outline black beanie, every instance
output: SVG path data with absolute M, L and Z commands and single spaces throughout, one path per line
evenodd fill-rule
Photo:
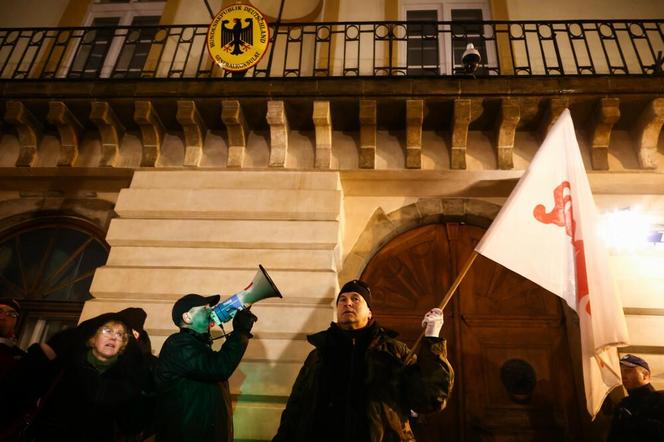
M 344 293 L 355 292 L 361 295 L 364 299 L 370 310 L 371 308 L 372 299 L 371 292 L 369 286 L 366 282 L 359 280 L 355 279 L 348 282 L 342 287 L 337 298 L 336 302 L 338 305 L 339 296 Z

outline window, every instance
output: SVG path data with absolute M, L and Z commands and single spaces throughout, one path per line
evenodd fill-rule
M 435 10 L 407 10 L 405 19 L 409 22 L 407 26 L 407 71 L 408 75 L 437 75 L 439 72 L 439 42 L 436 22 L 438 21 L 438 12 Z M 409 23 L 411 22 L 430 22 L 428 23 Z
M 106 263 L 109 247 L 96 227 L 82 220 L 64 217 L 47 217 L 21 224 L 0 234 L 0 288 L 4 296 L 18 299 L 23 308 L 18 331 L 19 343 L 24 349 L 33 342 L 43 342 L 60 329 L 76 324 L 85 301 L 92 298 L 89 291 L 95 270 Z
M 147 58 L 154 38 L 159 28 L 149 26 L 158 26 L 166 1 L 144 0 L 99 0 L 91 5 L 84 26 L 105 27 L 101 29 L 86 30 L 82 32 L 73 60 L 66 76 L 72 78 L 139 77 Z M 135 26 L 139 29 L 118 29 L 119 26 Z
M 406 64 L 408 75 L 453 75 L 463 70 L 461 59 L 468 43 L 473 43 L 482 56 L 482 65 L 476 74 L 488 73 L 485 65 L 495 66 L 496 62 L 494 38 L 490 27 L 478 24 L 482 21 L 491 19 L 488 0 L 471 1 L 457 0 L 400 0 L 400 20 L 411 22 L 428 21 L 431 25 L 423 23 L 408 23 L 406 49 L 400 56 L 400 66 Z M 434 26 L 433 22 L 447 22 Z

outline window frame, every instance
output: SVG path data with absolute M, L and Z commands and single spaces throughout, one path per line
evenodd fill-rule
M 452 21 L 452 10 L 463 9 L 477 9 L 482 11 L 482 15 L 483 21 L 491 21 L 491 8 L 488 0 L 473 1 L 461 0 L 446 0 L 434 1 L 412 0 L 400 0 L 399 17 L 399 21 L 406 21 L 407 12 L 413 10 L 436 10 L 438 15 L 438 21 Z M 453 51 L 451 33 L 451 28 L 449 32 L 443 33 L 442 38 L 438 38 L 439 50 L 439 75 L 454 75 Z M 483 63 L 496 66 L 497 62 L 495 41 L 487 41 L 486 44 L 487 60 Z M 407 69 L 407 49 L 399 54 L 399 64 Z
M 155 16 L 162 17 L 166 5 L 166 1 L 161 1 L 141 2 L 137 0 L 130 0 L 125 3 L 105 3 L 91 2 L 82 25 L 84 27 L 90 27 L 96 18 L 119 18 L 117 26 L 130 26 L 134 18 L 140 16 Z M 111 78 L 116 64 L 121 53 L 125 36 L 116 36 L 112 38 L 101 68 L 99 72 L 99 78 Z M 67 78 L 78 53 L 79 43 L 72 50 L 68 62 L 64 64 L 59 77 Z

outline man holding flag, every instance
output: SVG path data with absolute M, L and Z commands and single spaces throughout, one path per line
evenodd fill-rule
M 619 360 L 616 347 L 627 345 L 628 337 L 622 306 L 609 271 L 608 253 L 596 234 L 598 217 L 580 152 L 569 110 L 565 110 L 551 129 L 531 163 L 491 226 L 475 249 L 480 254 L 529 279 L 565 300 L 568 305 L 578 313 L 580 326 L 584 385 L 588 412 L 594 418 L 610 390 L 621 384 Z

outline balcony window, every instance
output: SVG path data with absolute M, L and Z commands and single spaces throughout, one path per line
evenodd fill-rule
M 437 75 L 439 72 L 439 42 L 436 22 L 438 21 L 438 14 L 437 10 L 408 10 L 406 13 L 406 18 L 408 22 L 407 29 L 407 71 L 408 75 Z
M 84 31 L 81 36 L 72 62 L 67 74 L 68 78 L 81 78 L 138 77 L 147 59 L 154 38 L 158 29 L 148 27 L 158 25 L 165 5 L 165 1 L 143 0 L 98 0 L 91 5 L 84 26 L 103 27 L 102 29 L 93 29 Z M 143 27 L 138 29 L 118 29 L 118 26 L 132 26 Z

